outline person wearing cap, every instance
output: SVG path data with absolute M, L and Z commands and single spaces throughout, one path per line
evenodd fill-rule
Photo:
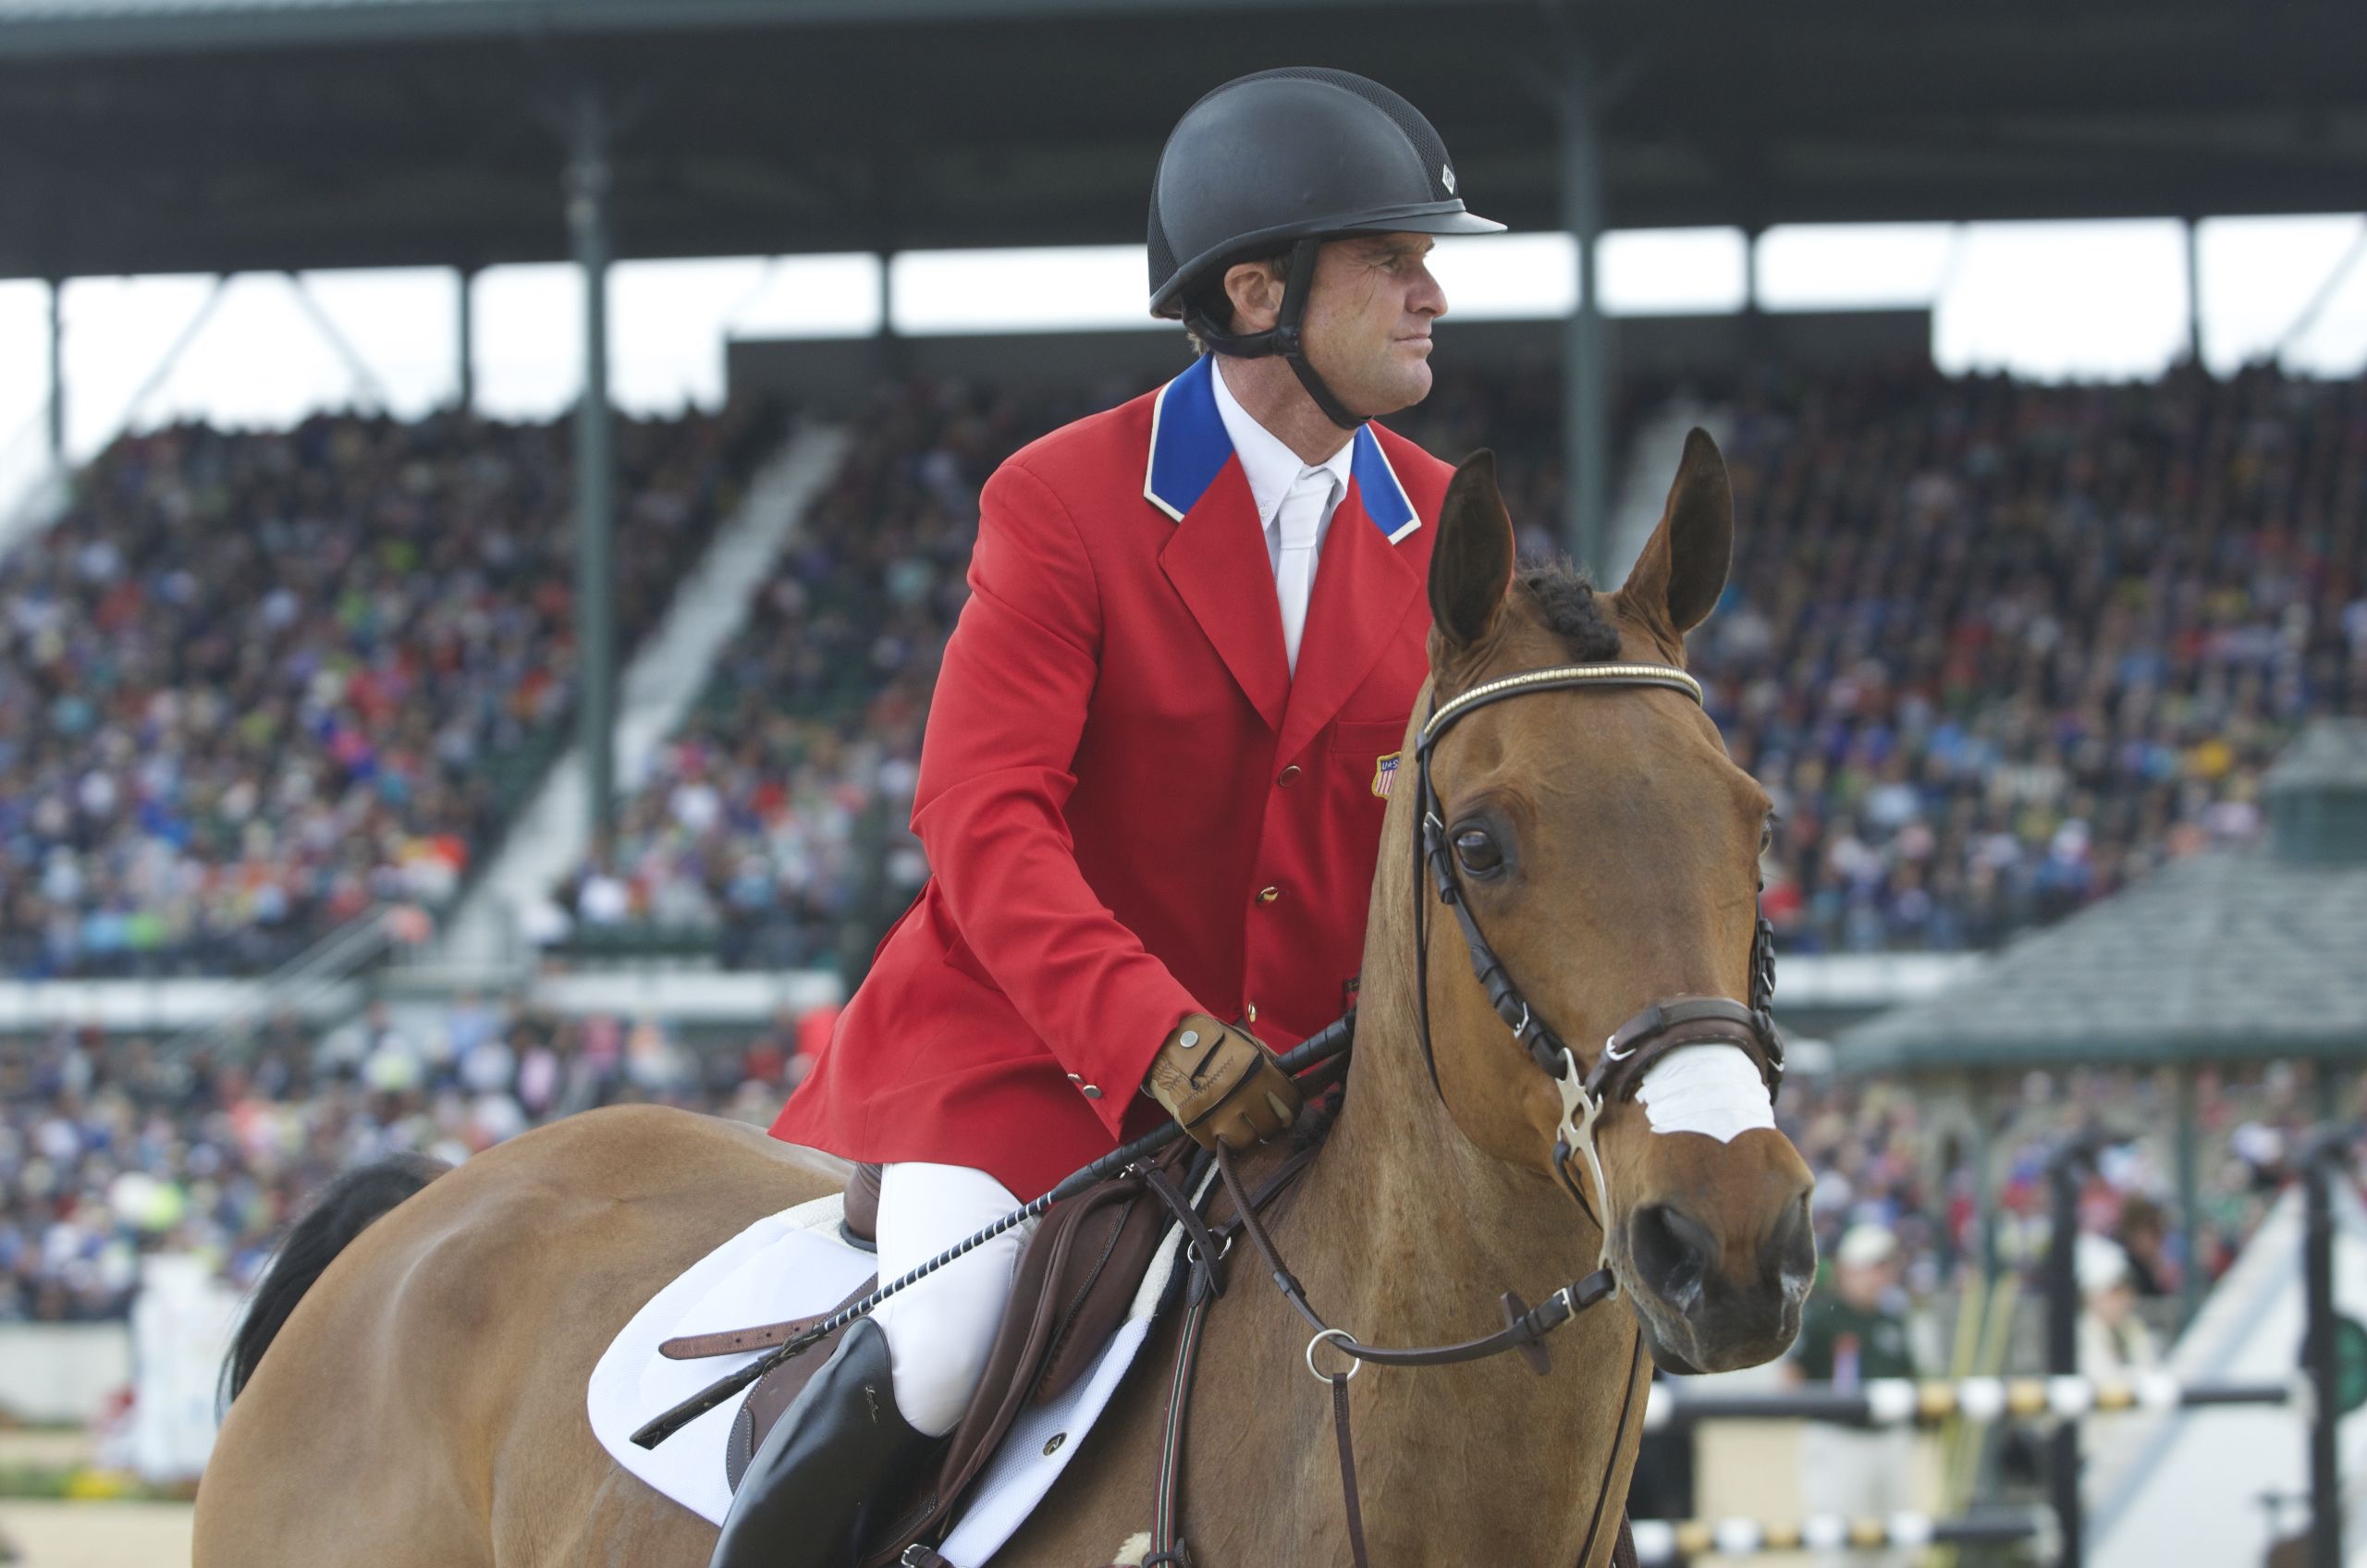
M 1896 1239 L 1882 1225 L 1860 1220 L 1844 1232 L 1827 1280 L 1821 1280 L 1803 1313 L 1801 1330 L 1784 1369 L 1789 1381 L 1824 1383 L 1847 1393 L 1877 1378 L 1914 1378 L 1917 1373 L 1907 1325 L 1894 1301 L 1899 1280 Z M 1802 1426 L 1800 1452 L 1802 1501 L 1809 1513 L 1879 1520 L 1912 1506 L 1914 1437 L 1912 1427 L 1812 1419 Z M 1823 1552 L 1819 1561 L 1829 1568 L 1844 1564 L 1906 1564 L 1909 1552 Z
M 1466 210 L 1444 144 L 1417 109 L 1385 87 L 1347 72 L 1308 67 L 1260 72 L 1217 87 L 1184 113 L 1160 154 L 1149 208 L 1150 310 L 1185 325 L 1198 357 L 1158 391 L 1053 432 L 1011 457 L 983 488 L 966 603 L 943 654 L 912 816 L 933 875 L 894 925 L 773 1134 L 883 1169 L 877 1226 L 879 1278 L 896 1279 L 1170 1116 L 1202 1144 L 1243 1148 L 1290 1125 L 1300 1096 L 1273 1056 L 1330 1023 L 1351 1001 L 1395 755 L 1426 668 L 1428 559 L 1451 468 L 1372 422 L 1428 395 L 1432 327 L 1448 304 L 1426 261 L 1435 235 L 1501 229 Z M 981 1245 L 856 1324 L 751 1458 L 715 1549 L 714 1568 L 839 1568 L 852 1560 L 868 1499 L 926 1459 L 976 1391 L 1028 1226 Z
M 2074 1243 L 2074 1269 L 2082 1305 L 2077 1327 L 2076 1344 L 2079 1372 L 2091 1378 L 2125 1378 L 2159 1369 L 2159 1351 L 2150 1329 L 2137 1311 L 2135 1282 L 2128 1253 L 2116 1240 L 2082 1231 Z

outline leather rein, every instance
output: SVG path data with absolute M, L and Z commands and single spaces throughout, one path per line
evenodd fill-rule
M 1254 1193 L 1245 1189 L 1227 1147 L 1217 1148 L 1213 1165 L 1233 1208 L 1230 1219 L 1213 1226 L 1200 1217 L 1198 1205 L 1160 1173 L 1145 1172 L 1190 1235 L 1191 1282 L 1162 1439 L 1151 1545 L 1144 1568 L 1191 1568 L 1181 1536 L 1178 1497 L 1185 1413 L 1206 1311 L 1225 1287 L 1221 1262 L 1238 1233 L 1248 1234 L 1286 1301 L 1315 1331 L 1305 1352 L 1308 1371 L 1331 1387 L 1350 1545 L 1355 1568 L 1369 1568 L 1349 1427 L 1347 1384 L 1366 1362 L 1409 1367 L 1453 1365 L 1516 1351 L 1539 1376 L 1551 1370 L 1541 1340 L 1582 1311 L 1618 1292 L 1611 1263 L 1610 1195 L 1595 1138 L 1605 1109 L 1632 1096 L 1650 1065 L 1685 1045 L 1735 1044 L 1754 1060 L 1772 1098 L 1784 1074 L 1784 1042 L 1771 1014 L 1774 975 L 1772 924 L 1762 915 L 1755 920 L 1748 1006 L 1710 996 L 1670 998 L 1647 1007 L 1612 1033 L 1593 1064 L 1586 1067 L 1523 994 L 1479 926 L 1463 891 L 1430 764 L 1437 745 L 1456 721 L 1480 706 L 1540 691 L 1660 687 L 1703 700 L 1698 680 L 1675 667 L 1640 662 L 1556 666 L 1486 682 L 1432 707 L 1417 739 L 1417 785 L 1413 892 L 1417 941 L 1417 1026 L 1426 1069 L 1443 1105 L 1429 1016 L 1429 918 L 1422 883 L 1426 869 L 1437 896 L 1456 916 L 1476 975 L 1516 1042 L 1554 1082 L 1563 1105 L 1552 1150 L 1553 1173 L 1601 1235 L 1596 1268 L 1531 1309 L 1510 1291 L 1499 1299 L 1506 1327 L 1492 1334 L 1454 1344 L 1401 1348 L 1371 1346 L 1321 1319 L 1258 1217 L 1312 1162 L 1314 1146 L 1296 1152 Z M 1613 1466 L 1632 1413 L 1635 1372 L 1642 1352 L 1640 1329 L 1627 1367 L 1627 1389 L 1612 1450 Z M 1610 1487 L 1608 1467 L 1578 1563 L 1583 1567 L 1594 1553 Z M 1326 1373 L 1317 1366 L 1316 1352 L 1327 1342 L 1350 1362 L 1345 1371 Z M 1569 1172 L 1574 1158 L 1587 1165 L 1600 1213 Z

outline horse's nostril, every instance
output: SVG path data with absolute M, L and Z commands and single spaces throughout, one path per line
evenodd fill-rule
M 1706 1227 L 1673 1206 L 1662 1204 L 1644 1207 L 1631 1219 L 1631 1256 L 1642 1282 L 1675 1312 L 1686 1313 L 1699 1302 L 1706 1272 L 1716 1252 L 1715 1239 Z
M 1760 1252 L 1762 1272 L 1787 1294 L 1805 1295 L 1814 1277 L 1816 1261 L 1813 1231 L 1806 1195 L 1786 1209 L 1784 1218 L 1770 1231 Z

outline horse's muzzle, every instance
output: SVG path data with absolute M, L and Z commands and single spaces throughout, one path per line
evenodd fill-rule
M 1638 1207 L 1625 1227 L 1628 1276 L 1657 1360 L 1671 1371 L 1723 1371 L 1761 1364 L 1784 1353 L 1798 1330 L 1801 1306 L 1816 1268 L 1812 1232 L 1805 1198 L 1788 1205 L 1744 1256 L 1729 1256 L 1730 1245 L 1718 1230 L 1673 1201 Z

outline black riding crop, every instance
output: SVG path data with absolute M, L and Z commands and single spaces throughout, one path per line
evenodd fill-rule
M 1180 1124 L 1169 1123 L 1098 1158 L 1061 1181 L 1049 1192 L 903 1276 L 885 1285 L 649 1421 L 631 1436 L 636 1445 L 651 1450 L 692 1421 L 720 1405 L 773 1369 L 857 1318 L 868 1315 L 885 1300 L 980 1245 L 1046 1212 L 1057 1202 L 1078 1194 L 1161 1149 L 1184 1133 Z M 1278 1059 L 1282 1071 L 1295 1075 L 1350 1048 L 1355 1015 L 1350 1011 Z

